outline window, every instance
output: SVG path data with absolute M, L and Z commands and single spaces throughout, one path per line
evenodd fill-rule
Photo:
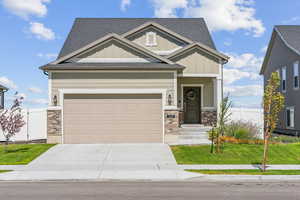
M 292 128 L 294 128 L 294 122 L 295 118 L 294 111 L 294 107 L 288 107 L 286 110 L 286 123 L 287 127 Z
M 156 46 L 157 44 L 156 37 L 156 33 L 154 32 L 147 32 L 146 37 L 146 46 Z
M 282 70 L 282 91 L 285 92 L 286 90 L 286 67 L 283 67 Z
M 298 61 L 294 63 L 293 68 L 293 81 L 294 89 L 298 89 L 299 87 L 299 61 Z

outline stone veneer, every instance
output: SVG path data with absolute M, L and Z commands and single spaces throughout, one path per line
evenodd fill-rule
M 202 124 L 206 126 L 216 126 L 217 122 L 217 111 L 202 111 L 202 116 L 201 121 L 202 119 Z
M 47 112 L 47 143 L 59 143 L 61 142 L 62 130 L 62 111 L 59 109 L 48 109 Z
M 165 129 L 165 134 L 174 134 L 178 133 L 179 125 L 179 110 L 166 110 L 164 111 Z

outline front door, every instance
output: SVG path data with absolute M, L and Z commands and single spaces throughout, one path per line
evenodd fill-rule
M 183 93 L 184 97 L 183 101 L 184 109 L 184 123 L 193 124 L 200 124 L 201 122 L 201 88 L 199 87 L 184 87 Z

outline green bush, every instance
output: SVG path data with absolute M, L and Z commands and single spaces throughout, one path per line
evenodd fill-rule
M 258 139 L 261 131 L 259 127 L 257 125 L 250 122 L 238 121 L 234 122 L 232 122 L 226 125 L 225 132 L 225 136 L 233 137 L 239 139 Z
M 291 136 L 279 135 L 273 134 L 271 140 L 271 141 L 275 142 L 284 143 L 300 143 L 300 139 L 299 137 Z

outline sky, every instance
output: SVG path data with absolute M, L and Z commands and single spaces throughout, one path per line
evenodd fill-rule
M 300 6 L 300 0 L 188 0 L 68 0 L 0 0 L 0 25 L 1 29 L 0 48 L 1 61 L 0 68 L 0 83 L 10 88 L 6 95 L 6 104 L 10 103 L 14 97 L 15 92 L 24 97 L 24 108 L 41 108 L 47 106 L 48 92 L 48 86 L 47 77 L 38 67 L 55 60 L 71 28 L 73 22 L 76 17 L 175 17 L 181 18 L 188 17 L 204 17 L 218 50 L 231 57 L 230 61 L 225 66 L 224 73 L 225 93 L 230 95 L 234 107 L 260 108 L 262 103 L 263 83 L 259 72 L 274 25 L 293 24 L 300 24 L 299 10 Z

